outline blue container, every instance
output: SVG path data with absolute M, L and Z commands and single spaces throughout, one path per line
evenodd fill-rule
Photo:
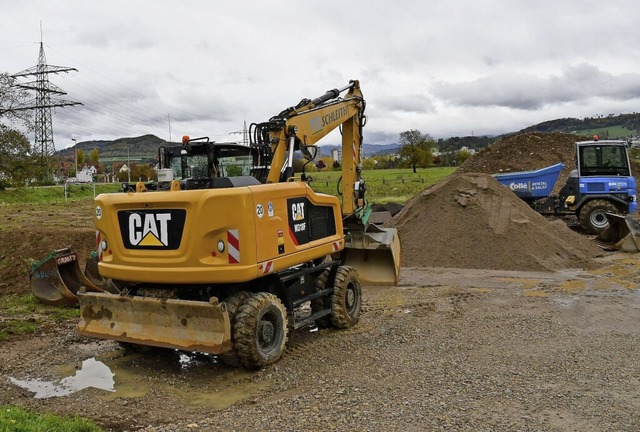
M 561 171 L 564 167 L 564 163 L 559 163 L 554 165 L 536 170 L 492 175 L 502 184 L 508 187 L 518 196 L 522 199 L 527 201 L 531 201 L 550 196 Z

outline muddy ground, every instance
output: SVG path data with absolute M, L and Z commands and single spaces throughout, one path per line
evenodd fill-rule
M 215 357 L 159 350 L 140 354 L 127 353 L 115 343 L 77 336 L 72 321 L 0 342 L 0 404 L 13 404 L 38 411 L 87 416 L 112 431 L 275 430 L 297 431 L 354 430 L 391 431 L 640 431 L 640 365 L 637 358 L 640 335 L 640 272 L 637 255 L 602 252 L 587 270 L 525 271 L 404 267 L 399 287 L 363 287 L 363 318 L 349 330 L 301 329 L 291 334 L 286 354 L 278 364 L 255 372 L 221 366 Z M 70 241 L 81 241 L 90 250 L 94 231 L 85 224 L 92 212 L 90 204 L 0 207 L 1 295 L 26 292 L 28 259 Z M 89 369 L 89 364 L 105 366 L 108 374 L 74 380 L 75 386 L 109 387 L 112 375 L 114 391 L 86 388 L 64 396 L 40 398 L 18 384 L 38 384 L 45 393 L 71 389 L 71 376 Z M 513 246 L 527 249 L 527 243 Z
M 604 252 L 589 238 L 560 222 L 539 216 L 489 176 L 478 172 L 532 169 L 539 153 L 568 162 L 573 138 L 557 135 L 530 135 L 510 139 L 475 157 L 473 172 L 462 172 L 415 196 L 392 220 L 403 241 L 403 266 L 399 287 L 363 287 L 363 315 L 357 326 L 344 331 L 308 328 L 291 333 L 285 357 L 275 365 L 256 372 L 222 366 L 216 357 L 160 350 L 143 353 L 128 353 L 116 343 L 77 336 L 73 320 L 39 330 L 35 335 L 14 337 L 0 344 L 0 404 L 14 404 L 38 411 L 85 416 L 114 431 L 262 430 L 485 431 L 640 431 L 638 344 L 640 325 L 637 256 Z M 0 294 L 28 294 L 28 269 L 33 259 L 40 258 L 53 249 L 73 244 L 82 261 L 95 246 L 91 202 L 0 207 Z M 524 151 L 523 145 L 540 147 L 537 152 Z

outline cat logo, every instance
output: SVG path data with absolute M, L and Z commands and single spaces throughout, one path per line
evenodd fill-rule
M 294 221 L 301 221 L 305 219 L 305 202 L 295 202 L 291 204 L 291 206 L 292 216 Z
M 144 215 L 144 222 L 143 215 L 136 213 L 132 213 L 129 217 L 129 240 L 132 245 L 137 246 L 168 246 L 168 223 L 171 219 L 171 214 L 165 213 L 152 214 L 148 213 Z
M 175 249 L 179 248 L 185 221 L 186 210 L 160 210 L 152 211 L 148 210 L 132 211 L 120 211 L 118 215 L 122 237 L 126 248 L 131 249 Z

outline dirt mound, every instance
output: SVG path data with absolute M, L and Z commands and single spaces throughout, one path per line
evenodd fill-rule
M 590 260 L 600 254 L 600 249 L 588 239 L 572 231 L 561 221 L 550 222 L 529 207 L 508 189 L 501 185 L 490 175 L 478 173 L 454 175 L 416 195 L 405 205 L 403 210 L 385 225 L 397 227 L 403 247 L 402 265 L 412 267 L 442 267 L 483 269 L 552 271 L 564 268 L 586 268 L 593 265 Z
M 79 262 L 82 269 L 90 252 L 95 249 L 95 230 L 92 217 L 92 201 L 71 203 L 30 204 L 6 206 L 0 206 L 0 294 L 25 294 L 30 292 L 28 271 L 33 261 L 43 259 L 50 251 L 72 245 L 78 253 Z
M 477 153 L 462 164 L 456 172 L 467 173 L 473 172 L 491 174 L 534 170 L 546 167 L 561 162 L 565 165 L 554 188 L 554 193 L 558 192 L 560 188 L 565 182 L 570 172 L 575 169 L 575 142 L 592 139 L 589 137 L 563 133 L 529 133 L 509 136 L 493 144 Z
M 458 168 L 457 173 L 468 173 L 472 172 L 492 174 L 534 170 L 546 167 L 561 162 L 565 165 L 561 172 L 552 193 L 558 193 L 572 170 L 576 169 L 575 160 L 575 142 L 593 139 L 592 137 L 563 133 L 526 133 L 509 136 L 498 141 L 469 158 Z M 640 185 L 640 165 L 633 160 L 631 164 L 632 173 L 636 179 L 636 183 Z

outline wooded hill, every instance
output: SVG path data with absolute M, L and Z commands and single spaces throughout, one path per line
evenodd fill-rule
M 584 119 L 568 118 L 558 119 L 544 122 L 524 129 L 520 131 L 524 133 L 529 132 L 555 132 L 574 133 L 586 135 L 590 135 L 597 133 L 605 138 L 616 139 L 622 139 L 634 136 L 640 135 L 640 114 L 636 113 L 618 115 L 610 114 L 607 116 L 585 117 Z
M 640 114 L 636 113 L 626 114 L 579 118 L 565 118 L 547 121 L 528 127 L 517 132 L 512 132 L 497 136 L 477 136 L 455 137 L 437 140 L 437 146 L 441 152 L 449 152 L 458 150 L 463 147 L 478 150 L 487 146 L 503 137 L 519 133 L 540 132 L 561 132 L 589 136 L 597 134 L 604 139 L 623 139 L 640 135 Z M 78 143 L 76 148 L 81 148 L 87 156 L 95 147 L 99 150 L 100 158 L 126 157 L 128 151 L 130 157 L 152 162 L 156 161 L 158 148 L 162 146 L 180 145 L 176 142 L 170 143 L 154 135 L 149 134 L 144 136 L 123 138 L 111 141 L 89 141 Z M 395 143 L 381 145 L 365 144 L 363 150 L 366 157 L 398 153 L 399 144 Z M 330 156 L 331 150 L 335 149 L 339 150 L 341 146 L 329 145 L 320 145 L 319 150 L 320 156 Z M 70 160 L 74 158 L 74 148 L 71 147 L 57 152 L 62 158 Z

